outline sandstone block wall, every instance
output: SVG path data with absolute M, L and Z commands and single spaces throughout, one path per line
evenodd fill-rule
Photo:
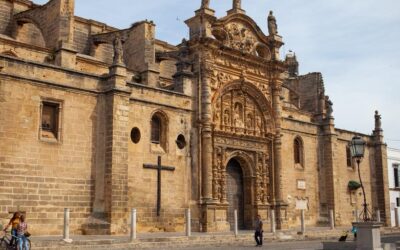
M 71 210 L 71 228 L 73 233 L 79 233 L 81 225 L 91 212 L 91 206 L 94 184 L 92 173 L 92 158 L 94 153 L 93 142 L 96 138 L 93 119 L 96 106 L 96 98 L 92 95 L 45 87 L 39 85 L 13 79 L 2 78 L 0 82 L 1 93 L 0 110 L 0 189 L 1 194 L 0 217 L 4 219 L 9 217 L 9 213 L 18 210 L 26 212 L 32 233 L 61 234 L 64 208 L 68 206 Z M 39 140 L 39 134 L 41 101 L 47 98 L 59 101 L 62 106 L 61 114 L 62 128 L 60 141 L 55 143 Z

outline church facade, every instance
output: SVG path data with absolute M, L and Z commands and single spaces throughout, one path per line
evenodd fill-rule
M 371 121 L 372 135 L 367 135 L 336 128 L 334 122 L 332 104 L 325 91 L 321 73 L 298 74 L 299 65 L 295 53 L 279 58 L 284 39 L 279 35 L 276 19 L 271 11 L 267 18 L 268 35 L 242 10 L 240 1 L 235 0 L 225 16 L 218 19 L 206 0 L 187 22 L 190 38 L 175 46 L 155 38 L 155 24 L 150 21 L 137 22 L 127 29 L 120 30 L 99 22 L 74 16 L 74 0 L 51 0 L 44 5 L 37 5 L 27 0 L 0 0 L 0 214 L 4 224 L 10 213 L 18 210 L 26 213 L 31 231 L 36 234 L 61 234 L 64 208 L 70 208 L 70 226 L 73 234 L 123 234 L 128 232 L 131 208 L 137 209 L 138 232 L 183 231 L 185 210 L 191 208 L 193 230 L 207 232 L 231 230 L 236 209 L 240 229 L 251 228 L 254 217 L 259 213 L 269 225 L 271 211 L 275 212 L 276 226 L 281 229 L 299 226 L 301 208 L 306 210 L 306 224 L 311 225 L 327 224 L 332 209 L 336 225 L 350 225 L 362 207 L 361 190 L 349 187 L 350 182 L 358 181 L 357 166 L 351 158 L 348 144 L 354 135 L 359 135 L 367 142 L 365 156 L 360 166 L 369 206 L 372 212 L 379 211 L 381 218 L 386 224 L 390 223 L 390 215 L 386 151 L 379 113 Z

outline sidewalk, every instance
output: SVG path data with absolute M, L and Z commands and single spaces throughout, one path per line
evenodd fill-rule
M 253 244 L 253 231 L 240 231 L 236 238 L 232 232 L 206 233 L 192 232 L 191 237 L 186 237 L 184 233 L 137 233 L 137 239 L 131 242 L 129 236 L 82 236 L 84 235 L 71 236 L 72 243 L 67 243 L 63 241 L 61 236 L 47 236 L 31 237 L 32 245 L 32 249 L 48 250 L 53 249 L 61 250 L 80 249 L 133 249 L 156 248 L 178 248 L 202 246 L 235 245 Z M 265 240 L 269 242 L 291 241 L 314 240 L 325 240 L 336 241 L 342 235 L 343 231 L 349 230 L 348 227 L 335 228 L 334 231 L 327 227 L 314 227 L 312 228 L 306 228 L 306 233 L 303 235 L 298 234 L 296 229 L 278 231 L 274 234 L 268 232 L 264 234 Z M 382 235 L 387 234 L 400 233 L 400 228 L 395 229 L 391 228 L 382 228 Z M 353 240 L 353 236 L 349 232 L 349 240 Z

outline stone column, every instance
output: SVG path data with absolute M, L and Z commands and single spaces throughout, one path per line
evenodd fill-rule
M 381 121 L 381 116 L 377 110 L 375 113 L 375 128 L 373 132 L 373 138 L 375 153 L 375 167 L 376 171 L 375 175 L 376 181 L 376 193 L 381 194 L 377 196 L 377 203 L 376 205 L 381 212 L 381 217 L 382 221 L 386 226 L 390 225 L 390 207 L 389 186 L 389 182 L 387 160 L 387 146 L 383 140 L 383 133 Z
M 210 75 L 210 71 L 208 67 L 207 68 L 205 62 L 201 67 L 201 106 L 202 114 L 201 112 L 202 126 L 202 189 L 202 200 L 206 203 L 212 201 L 212 155 L 213 151 L 212 144 L 212 115 L 211 98 Z
M 287 207 L 283 200 L 282 187 L 283 189 L 282 176 L 282 159 L 281 122 L 282 117 L 281 116 L 282 112 L 281 95 L 283 81 L 279 78 L 275 78 L 273 84 L 273 92 L 272 90 L 273 98 L 273 108 L 275 115 L 275 126 L 276 124 L 274 143 L 274 176 L 275 204 L 275 209 L 277 217 L 276 221 L 278 229 L 283 229 L 287 227 L 285 211 Z

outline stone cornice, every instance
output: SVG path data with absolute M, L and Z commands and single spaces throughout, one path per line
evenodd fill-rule
M 127 85 L 133 88 L 142 89 L 146 89 L 151 90 L 156 92 L 160 92 L 166 94 L 173 95 L 184 98 L 191 99 L 192 99 L 192 97 L 184 94 L 183 93 L 175 92 L 173 91 L 160 88 L 153 87 L 145 85 L 139 83 L 127 82 Z
M 154 101 L 145 100 L 132 97 L 130 97 L 130 102 L 138 102 L 148 104 L 154 105 L 158 107 L 163 107 L 170 108 L 175 110 L 179 110 L 187 112 L 194 113 L 195 111 L 191 109 L 187 109 L 182 107 L 170 105 L 165 104 Z
M 43 47 L 41 47 L 25 43 L 17 41 L 10 37 L 8 37 L 4 35 L 0 35 L 0 43 L 4 43 L 3 42 L 7 44 L 33 50 L 48 53 L 52 53 L 53 51 L 53 50 Z
M 80 88 L 72 86 L 64 85 L 52 81 L 48 81 L 31 78 L 17 75 L 2 73 L 0 71 L 0 79 L 2 78 L 6 78 L 15 80 L 15 79 L 28 84 L 37 83 L 35 84 L 43 85 L 57 89 L 62 89 L 68 91 L 79 93 L 84 93 L 92 95 L 97 95 L 102 93 L 101 91 L 89 89 Z
M 81 75 L 81 76 L 99 79 L 100 80 L 105 78 L 101 75 L 97 75 L 83 72 L 58 66 L 53 65 L 25 59 L 18 58 L 10 56 L 0 54 L 0 59 L 4 58 L 5 59 L 11 61 L 22 63 L 25 65 L 29 64 L 31 65 L 40 67 L 45 68 L 49 68 L 55 70 L 61 71 L 77 75 Z

